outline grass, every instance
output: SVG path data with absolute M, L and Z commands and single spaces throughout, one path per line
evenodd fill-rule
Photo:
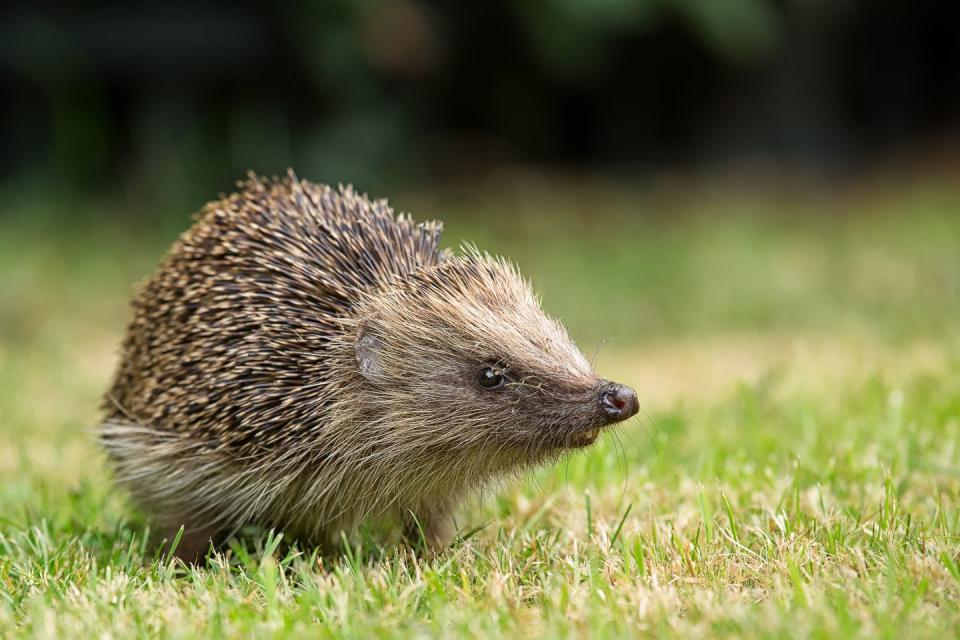
M 829 198 L 702 194 L 667 198 L 648 193 L 552 197 L 508 192 L 494 212 L 456 198 L 403 202 L 417 211 L 451 211 L 448 238 L 472 237 L 482 246 L 515 256 L 543 293 L 547 306 L 566 320 L 602 373 L 637 386 L 646 412 L 588 451 L 468 506 L 460 518 L 466 538 L 441 557 L 425 559 L 361 535 L 339 555 L 327 558 L 271 533 L 250 534 L 198 570 L 156 554 L 148 539 L 149 523 L 112 485 L 103 459 L 90 437 L 98 399 L 111 373 L 131 283 L 148 273 L 170 235 L 119 223 L 74 224 L 31 221 L 24 213 L 0 222 L 0 633 L 6 636 L 64 637 L 321 636 L 528 636 L 957 637 L 960 625 L 960 318 L 959 192 L 917 184 L 830 192 Z

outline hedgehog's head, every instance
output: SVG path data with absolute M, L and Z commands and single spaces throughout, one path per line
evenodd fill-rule
M 423 446 L 437 445 L 520 462 L 533 462 L 555 453 L 592 444 L 602 428 L 635 415 L 639 406 L 633 389 L 598 377 L 560 323 L 544 314 L 529 285 L 509 262 L 470 250 L 464 254 L 421 269 L 372 294 L 358 306 L 358 321 L 353 336 L 361 401 L 385 428 L 399 430 L 402 437 Z

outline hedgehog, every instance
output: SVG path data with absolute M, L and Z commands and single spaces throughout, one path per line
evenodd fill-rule
M 366 521 L 388 523 L 415 543 L 439 552 L 456 539 L 456 505 L 500 481 L 594 443 L 603 429 L 637 414 L 638 400 L 633 389 L 598 376 L 559 322 L 546 315 L 531 287 L 511 262 L 464 244 L 456 253 L 440 247 L 442 225 L 395 213 L 385 200 L 371 200 L 347 186 L 335 188 L 302 180 L 291 171 L 281 179 L 248 175 L 236 192 L 206 205 L 136 294 L 117 372 L 105 397 L 100 436 L 117 478 L 169 540 L 179 531 L 178 556 L 193 561 L 247 525 L 276 529 L 321 547 L 334 544 Z

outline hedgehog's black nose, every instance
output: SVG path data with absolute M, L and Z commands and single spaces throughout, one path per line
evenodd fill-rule
M 600 396 L 600 407 L 611 422 L 624 420 L 636 414 L 640 408 L 635 391 L 629 387 L 615 383 L 611 383 L 602 389 Z

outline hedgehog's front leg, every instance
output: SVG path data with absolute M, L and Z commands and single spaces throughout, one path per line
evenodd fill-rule
M 456 531 L 456 524 L 454 518 L 454 504 L 449 501 L 435 504 L 423 505 L 414 510 L 407 510 L 404 515 L 404 536 L 412 544 L 416 546 L 423 545 L 430 551 L 436 553 L 443 551 L 453 542 Z
M 174 555 L 188 564 L 202 564 L 205 560 L 206 556 L 211 545 L 218 547 L 221 539 L 219 530 L 213 527 L 205 526 L 190 527 L 185 525 L 177 546 L 174 551 Z M 164 551 L 168 551 L 180 530 L 180 525 L 169 528 Z

